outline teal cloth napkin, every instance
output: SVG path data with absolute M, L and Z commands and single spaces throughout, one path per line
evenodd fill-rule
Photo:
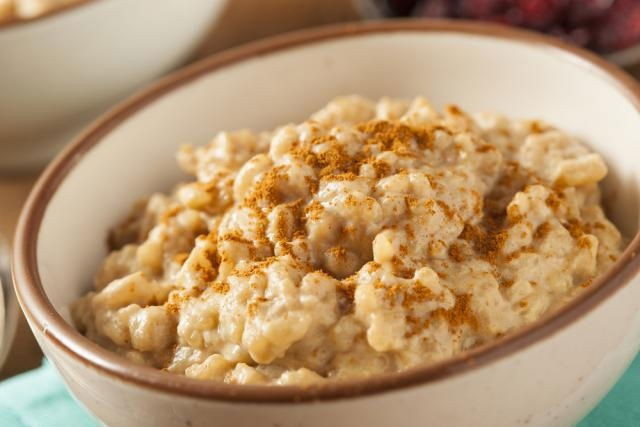
M 73 399 L 65 387 L 60 377 L 51 364 L 45 361 L 40 368 L 25 373 L 0 382 L 0 427 L 38 427 L 59 426 L 72 427 L 99 426 L 98 422 L 81 406 Z
M 100 425 L 84 408 L 75 401 L 67 391 L 57 373 L 49 363 L 44 362 L 42 367 L 12 378 L 0 383 L 0 427 L 30 427 L 53 426 L 80 427 Z M 624 376 L 606 397 L 584 420 L 579 423 L 577 427 L 636 427 L 640 425 L 640 354 Z

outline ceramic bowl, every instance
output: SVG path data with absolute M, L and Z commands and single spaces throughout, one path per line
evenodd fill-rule
M 0 370 L 7 357 L 16 332 L 18 322 L 19 312 L 18 304 L 16 300 L 10 275 L 9 246 L 5 240 L 0 235 Z
M 5 335 L 6 311 L 4 293 L 4 287 L 3 282 L 0 276 L 0 369 L 6 357 L 7 350 L 5 349 L 9 346 L 5 342 L 6 340 Z
M 39 343 L 76 398 L 107 425 L 184 426 L 224 425 L 243 426 L 397 426 L 430 425 L 464 426 L 569 425 L 578 421 L 600 400 L 627 367 L 640 346 L 640 248 L 638 195 L 640 186 L 640 89 L 628 75 L 593 55 L 542 36 L 494 25 L 456 22 L 390 21 L 378 23 L 344 25 L 286 35 L 217 55 L 170 76 L 105 115 L 84 132 L 48 168 L 27 200 L 16 235 L 14 274 L 18 298 Z M 248 127 L 260 130 L 303 119 L 337 95 L 353 93 L 372 97 L 425 95 L 438 107 L 452 101 L 471 111 L 494 110 L 514 116 L 543 118 L 578 136 L 605 157 L 612 170 L 604 185 L 611 217 L 633 241 L 613 268 L 563 309 L 524 329 L 447 361 L 394 374 L 309 388 L 228 385 L 191 379 L 132 364 L 85 339 L 69 322 L 68 308 L 71 302 L 90 288 L 92 276 L 106 252 L 106 231 L 125 215 L 133 201 L 156 190 L 165 190 L 181 178 L 173 156 L 181 142 L 206 143 L 216 131 Z
M 192 55 L 219 17 L 228 0 L 218 0 L 189 2 L 188 6 L 172 0 L 90 0 L 35 19 L 0 25 L 0 130 L 0 171 L 19 171 L 42 165 L 51 158 L 56 150 L 92 118 L 145 83 L 180 65 Z

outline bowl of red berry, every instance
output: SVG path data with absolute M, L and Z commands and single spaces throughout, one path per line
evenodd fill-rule
M 374 2 L 380 14 L 391 17 L 414 17 L 460 19 L 491 21 L 530 29 L 558 37 L 596 52 L 621 66 L 640 68 L 640 1 L 636 0 L 379 0 Z

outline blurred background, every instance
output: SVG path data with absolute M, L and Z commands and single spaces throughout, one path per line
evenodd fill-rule
M 22 204 L 41 169 L 69 140 L 98 115 L 155 79 L 179 67 L 225 49 L 268 36 L 304 28 L 349 21 L 394 18 L 443 18 L 485 20 L 529 28 L 558 37 L 591 50 L 624 67 L 633 74 L 640 77 L 640 1 L 635 0 L 192 0 L 186 3 L 171 0 L 0 0 L 0 235 L 10 239 Z M 0 371 L 0 380 L 40 365 L 42 356 L 23 319 L 19 319 L 17 332 L 6 363 Z

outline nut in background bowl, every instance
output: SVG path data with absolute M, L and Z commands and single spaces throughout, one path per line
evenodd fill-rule
M 419 418 L 424 425 L 469 426 L 481 419 L 488 425 L 567 425 L 577 422 L 606 393 L 628 365 L 640 346 L 640 239 L 638 235 L 640 172 L 637 168 L 640 132 L 640 89 L 629 76 L 595 56 L 546 37 L 494 25 L 457 22 L 394 21 L 339 26 L 287 35 L 219 54 L 168 77 L 101 118 L 54 161 L 37 184 L 26 205 L 16 235 L 14 268 L 18 297 L 35 336 L 77 398 L 108 425 L 209 425 L 213 418 L 223 425 L 410 426 Z M 452 101 L 467 109 L 501 111 L 515 117 L 539 117 L 581 138 L 604 156 L 612 169 L 604 188 L 612 219 L 625 234 L 635 237 L 614 268 L 565 307 L 530 326 L 460 356 L 436 364 L 360 380 L 330 383 L 310 388 L 230 385 L 188 378 L 133 364 L 87 340 L 69 324 L 68 306 L 90 287 L 92 275 L 107 249 L 103 245 L 108 229 L 127 213 L 131 203 L 143 195 L 168 188 L 183 177 L 174 163 L 174 153 L 182 142 L 204 143 L 219 130 L 239 128 L 268 129 L 282 123 L 302 119 L 335 96 L 352 92 L 374 98 L 386 95 L 397 97 L 427 96 L 437 107 Z
M 16 21 L 0 26 L 0 161 L 0 171 L 18 171 L 41 166 L 89 120 L 145 82 L 157 77 L 181 64 L 193 54 L 224 9 L 228 0 L 194 1 L 187 5 L 170 0 L 90 0 L 32 20 Z

